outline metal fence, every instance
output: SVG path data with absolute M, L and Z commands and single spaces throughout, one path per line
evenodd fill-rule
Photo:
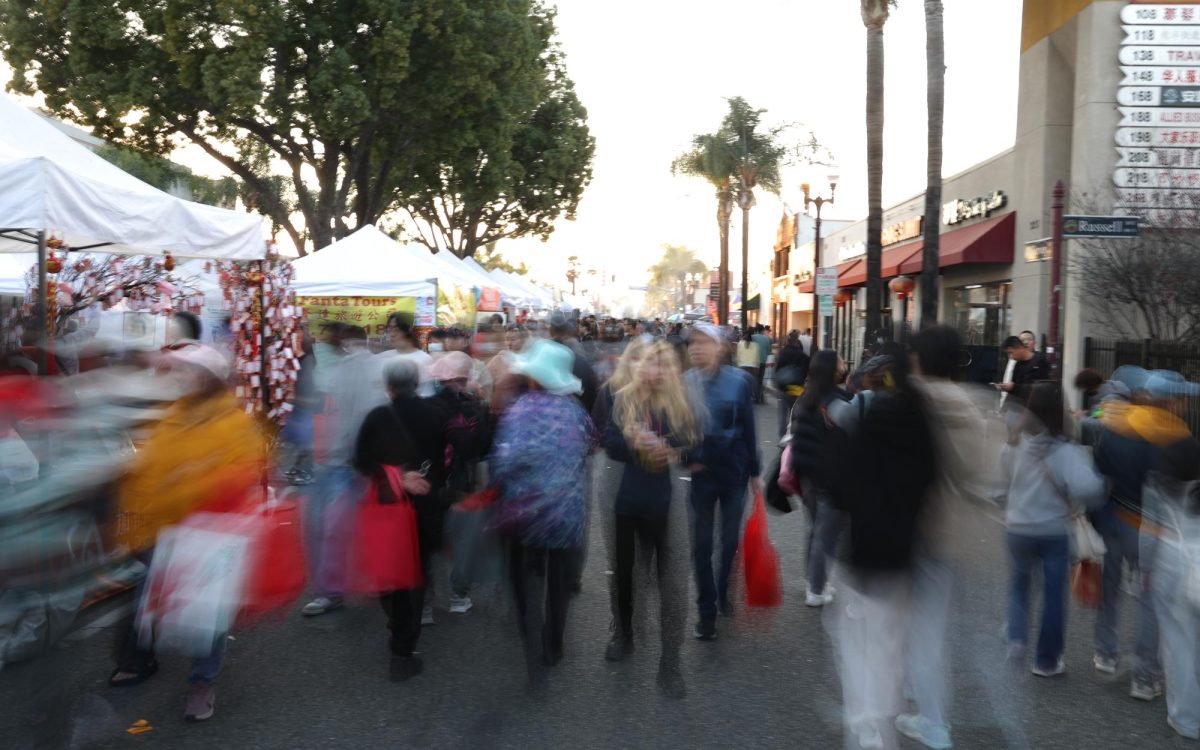
M 1181 373 L 1188 381 L 1200 381 L 1200 344 L 1147 339 L 1139 340 L 1119 340 L 1099 339 L 1087 337 L 1084 343 L 1084 366 L 1094 370 L 1107 379 L 1121 365 L 1135 365 L 1150 369 L 1172 370 Z M 1188 407 L 1187 421 L 1193 434 L 1200 435 L 1200 404 L 1197 399 L 1192 399 Z

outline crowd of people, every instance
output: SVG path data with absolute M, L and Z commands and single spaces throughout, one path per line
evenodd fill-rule
M 691 636 L 712 642 L 736 610 L 733 573 L 749 497 L 774 494 L 786 511 L 795 499 L 808 517 L 805 606 L 822 609 L 840 675 L 846 732 L 862 748 L 893 747 L 901 734 L 934 748 L 951 748 L 946 642 L 956 572 L 955 530 L 965 507 L 1001 503 L 1011 572 L 1005 636 L 1011 662 L 1045 679 L 1064 674 L 1065 615 L 1078 559 L 1100 570 L 1092 668 L 1115 675 L 1123 652 L 1118 626 L 1127 573 L 1133 575 L 1137 619 L 1130 696 L 1151 702 L 1165 692 L 1168 722 L 1179 735 L 1200 739 L 1200 566 L 1200 447 L 1185 421 L 1199 387 L 1173 372 L 1122 366 L 1107 379 L 1086 370 L 1075 381 L 1087 403 L 1073 413 L 1032 331 L 1005 340 L 1006 368 L 991 392 L 960 384 L 962 343 L 952 327 L 930 326 L 901 343 L 880 340 L 852 370 L 835 350 L 813 350 L 809 336 L 793 331 L 777 343 L 764 325 L 740 332 L 701 321 L 690 325 L 578 318 L 556 313 L 542 324 L 510 325 L 497 318 L 473 333 L 456 328 L 419 332 L 402 313 L 388 319 L 385 350 L 375 352 L 363 328 L 331 323 L 303 345 L 294 409 L 274 464 L 302 501 L 310 597 L 299 614 L 316 618 L 346 605 L 350 584 L 345 563 L 353 513 L 367 496 L 382 504 L 411 503 L 420 584 L 377 593 L 388 622 L 391 679 L 415 680 L 435 654 L 417 652 L 422 628 L 434 623 L 434 589 L 445 580 L 451 616 L 467 615 L 490 563 L 506 573 L 533 693 L 545 691 L 547 673 L 563 660 L 572 596 L 581 589 L 590 528 L 599 523 L 605 543 L 613 623 L 604 658 L 623 661 L 636 649 L 635 611 L 657 598 L 661 641 L 657 685 L 669 698 L 687 695 L 679 654 L 688 629 L 688 567 L 695 593 Z M 170 384 L 169 405 L 120 479 L 113 538 L 149 564 L 157 531 L 258 481 L 267 445 L 226 387 L 228 361 L 199 342 L 195 319 L 180 316 L 158 371 Z M 185 716 L 196 721 L 213 716 L 224 635 L 194 658 Z M 112 686 L 138 685 L 157 671 L 154 644 L 131 629 L 123 631 Z M 779 451 L 762 456 L 755 406 L 767 401 L 771 385 L 778 403 Z M 1032 583 L 1040 573 L 1043 603 L 1035 643 L 1029 646 Z M 618 469 L 598 472 L 600 450 Z

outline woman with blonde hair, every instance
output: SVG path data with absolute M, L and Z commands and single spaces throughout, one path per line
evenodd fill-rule
M 661 605 L 662 653 L 657 684 L 668 696 L 681 697 L 685 691 L 678 663 L 685 613 L 684 586 L 671 571 L 675 555 L 668 528 L 674 488 L 670 471 L 672 461 L 678 462 L 680 451 L 697 445 L 701 438 L 698 423 L 688 399 L 674 349 L 662 340 L 647 344 L 629 360 L 628 380 L 616 393 L 611 419 L 603 432 L 602 443 L 610 458 L 625 463 L 614 505 L 616 524 L 616 579 L 618 619 L 616 631 L 607 648 L 605 657 L 612 662 L 625 659 L 633 649 L 633 574 L 636 542 L 656 559 Z

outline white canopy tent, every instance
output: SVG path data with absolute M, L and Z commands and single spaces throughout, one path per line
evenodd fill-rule
M 169 251 L 179 256 L 241 260 L 260 259 L 266 256 L 262 216 L 185 201 L 144 183 L 79 144 L 9 96 L 0 93 L 0 252 L 29 252 L 37 246 L 40 233 L 53 233 L 74 250 L 96 249 L 105 252 L 131 254 L 159 254 Z
M 493 269 L 491 275 L 509 280 L 515 286 L 525 291 L 527 297 L 534 302 L 536 306 L 545 309 L 553 308 L 555 302 L 553 294 L 534 285 L 530 282 L 515 274 L 505 272 L 500 269 Z
M 36 255 L 25 253 L 23 254 L 0 254 L 0 295 L 13 296 L 24 296 L 26 292 L 25 275 L 36 261 Z
M 509 280 L 498 275 L 494 275 L 472 258 L 466 257 L 462 262 L 474 270 L 491 284 L 499 288 L 503 301 L 519 306 L 531 304 L 527 291 L 514 284 Z
M 441 269 L 438 275 L 439 281 L 445 284 L 452 284 L 471 289 L 481 287 L 481 283 L 469 269 L 461 265 L 452 253 L 432 253 L 425 247 L 417 244 L 399 245 L 405 254 L 420 262 L 429 264 L 436 268 Z
M 292 288 L 299 296 L 381 296 L 396 297 L 432 295 L 440 278 L 452 280 L 447 272 L 432 261 L 432 256 L 427 253 L 425 258 L 407 251 L 405 247 L 372 225 L 366 225 L 348 236 L 319 251 L 293 261 L 294 277 Z

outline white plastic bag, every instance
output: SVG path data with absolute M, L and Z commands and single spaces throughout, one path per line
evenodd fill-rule
M 137 627 L 139 640 L 143 645 L 196 657 L 208 656 L 217 640 L 228 632 L 240 608 L 247 572 L 248 553 L 254 526 L 235 514 L 197 513 L 178 525 L 165 528 L 159 534 L 139 608 Z

